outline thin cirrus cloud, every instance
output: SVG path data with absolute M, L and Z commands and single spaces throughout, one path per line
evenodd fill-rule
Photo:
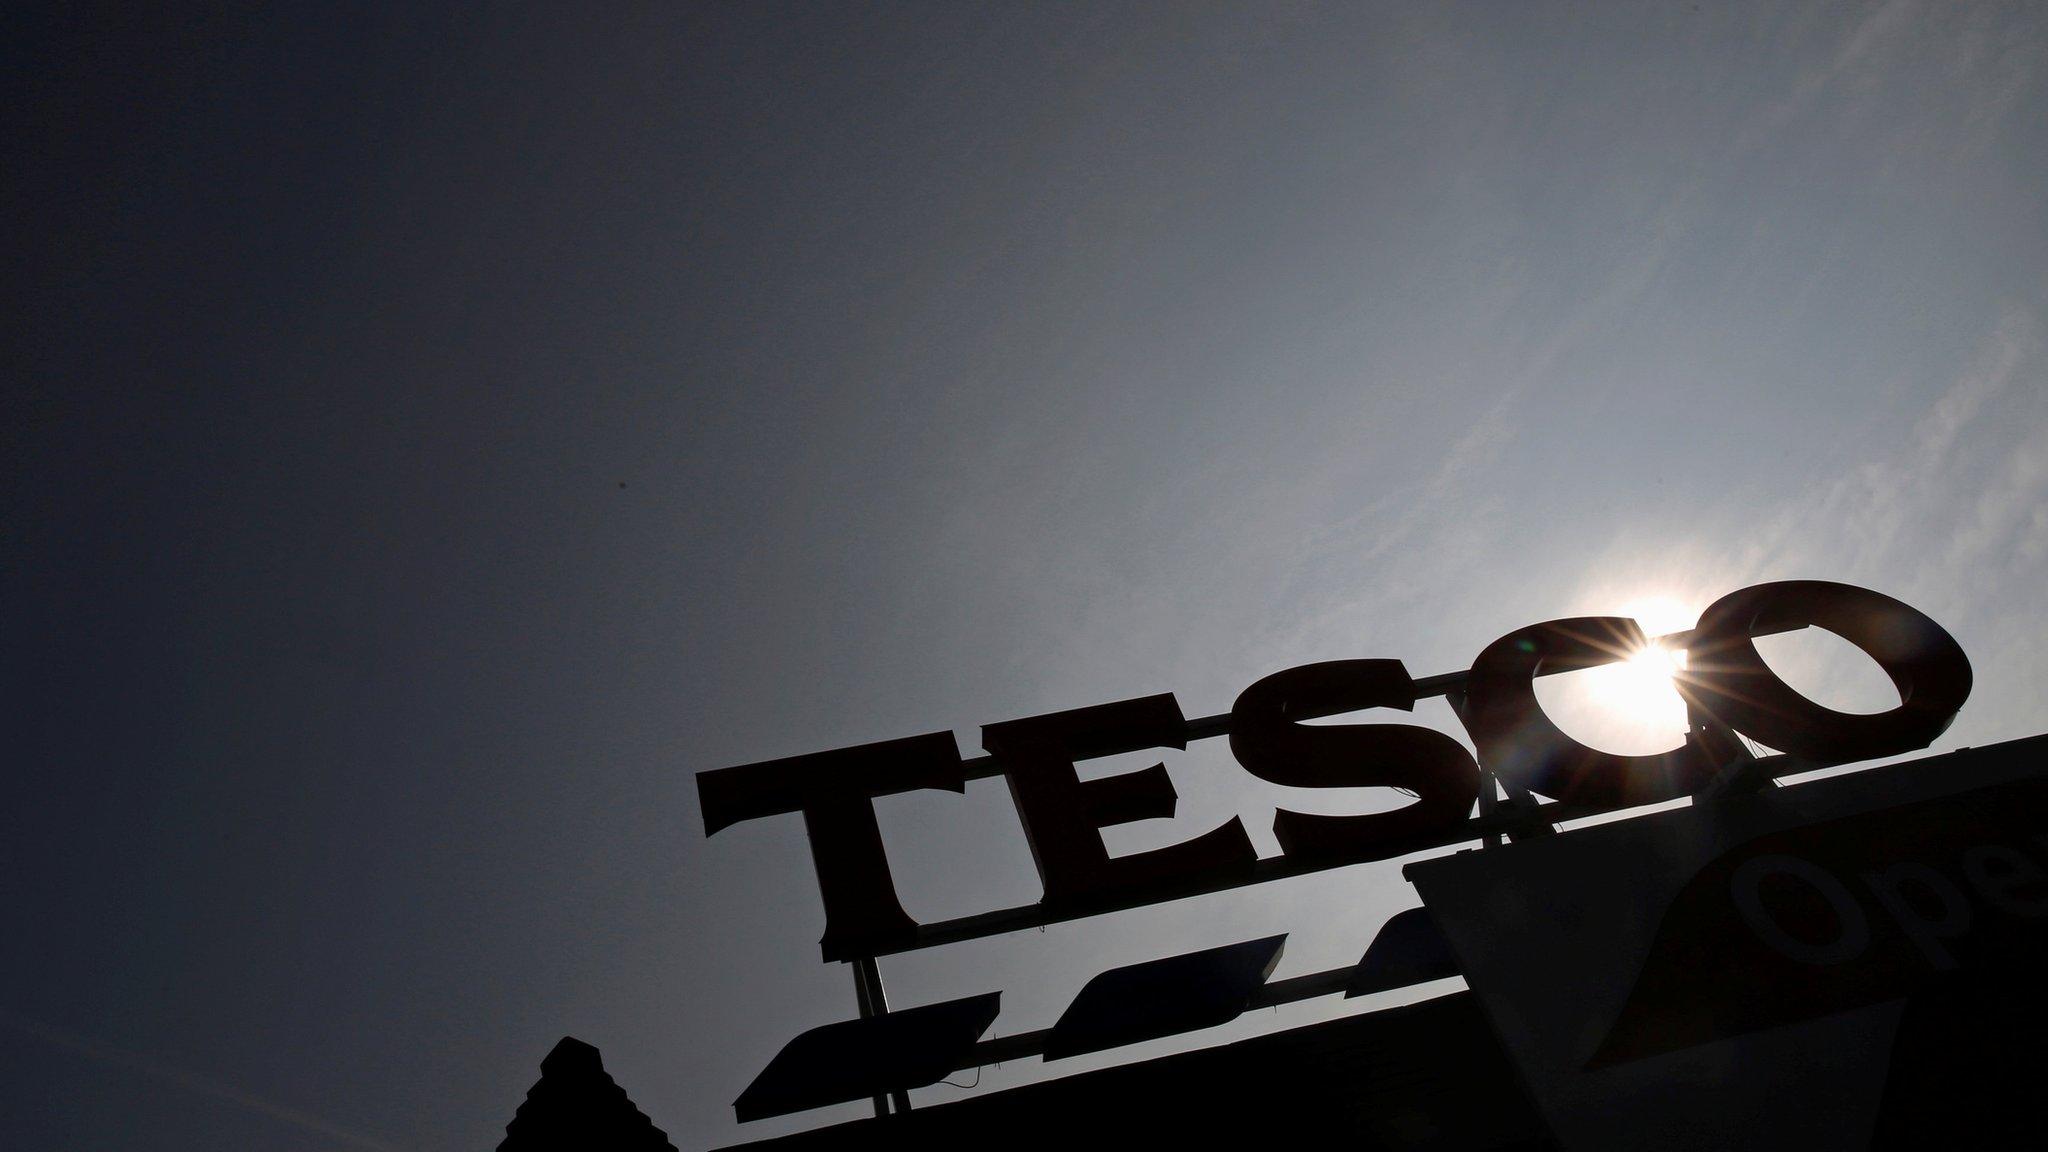
M 202 1075 L 153 1056 L 114 1045 L 32 1019 L 0 1007 L 0 1024 L 22 1036 L 112 1069 L 130 1071 L 204 1099 L 221 1102 L 237 1110 L 275 1122 L 279 1126 L 362 1152 L 407 1152 L 406 1148 L 360 1131 L 347 1128 L 305 1110 L 262 1097 Z
M 1982 680 L 1958 727 L 1976 740 L 2025 735 L 2046 684 L 2031 625 L 2048 606 L 2042 579 L 2048 544 L 2048 428 L 2042 420 L 2044 366 L 2038 313 L 2016 303 L 2002 312 L 1898 442 L 1873 449 L 1871 442 L 1817 448 L 1810 474 L 1785 493 L 1753 492 L 1753 502 L 1771 510 L 1761 515 L 1721 513 L 1689 526 L 1684 539 L 1617 543 L 1592 568 L 1601 574 L 1572 599 L 1586 611 L 1608 606 L 1641 587 L 1662 588 L 1694 609 L 1736 586 L 1768 579 L 1823 577 L 1864 583 L 1909 601 L 1962 635 L 1977 664 L 1997 673 Z M 1846 674 L 1838 656 L 1799 670 L 1821 682 Z

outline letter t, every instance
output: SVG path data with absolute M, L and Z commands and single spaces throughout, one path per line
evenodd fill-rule
M 802 812 L 826 913 L 826 929 L 820 945 L 827 962 L 869 956 L 912 942 L 918 925 L 902 908 L 896 896 L 871 798 L 929 787 L 964 792 L 965 781 L 954 734 L 944 731 L 699 773 L 697 777 L 707 837 L 736 822 L 796 811 Z

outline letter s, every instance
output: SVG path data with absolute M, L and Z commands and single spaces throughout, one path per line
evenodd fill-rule
M 1466 820 L 1479 793 L 1480 777 L 1472 756 L 1454 738 L 1423 726 L 1401 724 L 1304 725 L 1298 721 L 1374 707 L 1414 708 L 1414 683 L 1400 660 L 1342 660 L 1298 666 L 1265 677 L 1241 692 L 1231 712 L 1230 744 L 1235 757 L 1246 770 L 1268 782 L 1297 787 L 1400 787 L 1417 793 L 1417 802 L 1389 812 L 1346 816 L 1314 815 L 1278 809 L 1273 828 L 1285 855 L 1330 863 L 1385 859 L 1442 842 L 1442 834 Z

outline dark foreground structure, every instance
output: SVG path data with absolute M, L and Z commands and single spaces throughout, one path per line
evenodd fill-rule
M 1419 1003 L 1221 1045 L 756 1142 L 745 1147 L 908 1149 L 1136 1142 L 1197 1147 L 1303 1136 L 1369 1150 L 1686 1148 L 1845 1149 L 2037 1147 L 2048 1141 L 2037 1088 L 2048 1070 L 2048 735 L 1824 778 L 1697 798 L 1692 805 L 1566 832 L 1532 831 L 1509 845 L 1423 860 L 1404 869 L 1424 903 L 1405 923 L 1427 925 L 1470 988 Z M 510 1126 L 501 1152 L 581 1148 L 666 1149 L 672 1146 L 604 1072 L 595 1048 L 565 1038 Z M 791 1060 L 758 1076 L 753 1094 L 778 1076 L 831 1081 L 853 1066 L 891 1066 L 887 1031 L 841 1024 L 811 1034 L 880 1041 L 870 1060 Z M 1115 972 L 1125 999 L 1187 1003 L 1217 991 L 1167 980 L 1186 957 Z M 1236 1011 L 1277 987 L 1268 958 L 1232 996 Z M 1008 1042 L 966 1040 L 970 1054 L 933 1065 L 988 1063 Z M 1129 982 L 1150 973 L 1153 994 Z
M 1458 993 L 1416 1004 L 943 1104 L 744 1145 L 762 1149 L 959 1148 L 990 1144 L 1051 1148 L 1130 1141 L 1132 1147 L 1256 1147 L 1271 1138 L 1311 1136 L 1356 1150 L 1429 1149 L 1514 1150 L 1555 1148 L 1469 993 Z
M 497 1152 L 567 1152 L 570 1148 L 608 1152 L 675 1152 L 675 1147 L 603 1069 L 599 1049 L 572 1037 L 564 1037 L 542 1062 L 542 1074 L 507 1128 L 507 1135 Z
M 1398 659 L 1335 660 L 1283 669 L 1248 685 L 1227 713 L 1189 719 L 1169 692 L 983 725 L 973 759 L 948 730 L 698 773 L 706 835 L 740 822 L 802 815 L 825 911 L 822 959 L 851 964 L 857 1016 L 813 1027 L 789 1040 L 732 1103 L 741 1123 L 867 1099 L 876 1117 L 760 1143 L 787 1148 L 1218 1144 L 1306 1137 L 1364 1149 L 1627 1149 L 1855 1152 L 1876 1148 L 2043 1146 L 2038 1090 L 2048 1058 L 2048 735 L 1846 773 L 1852 765 L 1920 752 L 1947 731 L 1975 683 L 1967 655 L 1941 625 L 1903 601 L 1851 584 L 1795 579 L 1748 586 L 1715 600 L 1691 630 L 1652 638 L 1630 617 L 1568 617 L 1519 628 L 1485 646 L 1467 670 L 1414 679 Z M 1401 869 L 1422 903 L 1387 920 L 1356 964 L 1276 979 L 1286 933 L 1151 959 L 1094 975 L 1048 1027 L 1000 1032 L 1001 991 L 891 1008 L 878 964 L 885 957 L 1335 868 L 1442 851 Z M 900 907 L 873 804 L 876 797 L 1005 778 L 1044 890 L 1037 903 L 922 924 Z M 1258 856 L 1238 817 L 1169 847 L 1109 856 L 1101 829 L 1173 814 L 1176 794 L 1165 766 L 1083 778 L 1080 762 L 1225 737 L 1240 769 L 1287 788 L 1390 787 L 1412 798 L 1398 809 L 1341 816 L 1274 809 L 1277 855 Z M 1455 975 L 1468 990 L 1419 1004 L 919 1109 L 909 1096 L 956 1073 L 1035 1056 L 1047 1063 L 1214 1028 L 1258 1007 L 1411 988 Z M 1688 715 L 1683 741 L 1655 755 L 1620 755 L 1582 744 L 1545 715 L 1534 681 L 1659 651 L 1689 655 L 1668 673 Z M 1763 659 L 1756 637 L 1821 627 L 1872 658 L 1900 698 L 1882 713 L 1841 713 L 1807 698 Z M 1308 722 L 1443 697 L 1473 743 L 1412 724 Z M 601 1093 L 611 1124 L 624 1098 Z
M 1412 1005 L 880 1117 L 754 1142 L 744 1147 L 798 1150 L 867 1148 L 922 1149 L 1121 1140 L 1184 1142 L 1190 1147 L 1312 1133 L 1360 1150 L 1429 1149 L 1511 1150 L 1555 1148 L 1470 994 L 1456 993 Z M 565 1152 L 569 1149 L 661 1150 L 673 1147 L 603 1071 L 595 1048 L 566 1037 L 543 1063 L 543 1075 L 520 1110 L 498 1152 Z

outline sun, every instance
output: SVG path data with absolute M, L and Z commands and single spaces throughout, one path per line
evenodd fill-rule
M 1655 644 L 1655 638 L 1692 629 L 1698 620 L 1698 609 L 1671 596 L 1639 595 L 1589 604 L 1600 615 L 1634 618 L 1647 642 L 1633 650 L 1615 652 L 1613 662 L 1537 679 L 1535 689 L 1539 703 L 1551 720 L 1568 735 L 1589 746 L 1619 755 L 1654 755 L 1670 750 L 1684 740 L 1690 721 L 1674 677 L 1686 668 L 1686 651 Z
M 1646 726 L 1665 727 L 1672 724 L 1681 729 L 1685 726 L 1684 706 L 1675 689 L 1674 676 L 1685 667 L 1685 653 L 1652 642 L 1621 660 L 1590 670 L 1587 675 L 1589 690 L 1606 706 L 1623 719 Z
M 1675 687 L 1674 676 L 1686 668 L 1686 652 L 1655 643 L 1655 637 L 1692 628 L 1698 613 L 1669 597 L 1645 597 L 1630 602 L 1614 614 L 1635 619 L 1651 642 L 1612 663 L 1587 670 L 1584 674 L 1586 694 L 1605 714 L 1603 727 L 1624 744 L 1659 746 L 1667 743 L 1671 735 L 1685 732 L 1688 722 L 1685 706 Z

